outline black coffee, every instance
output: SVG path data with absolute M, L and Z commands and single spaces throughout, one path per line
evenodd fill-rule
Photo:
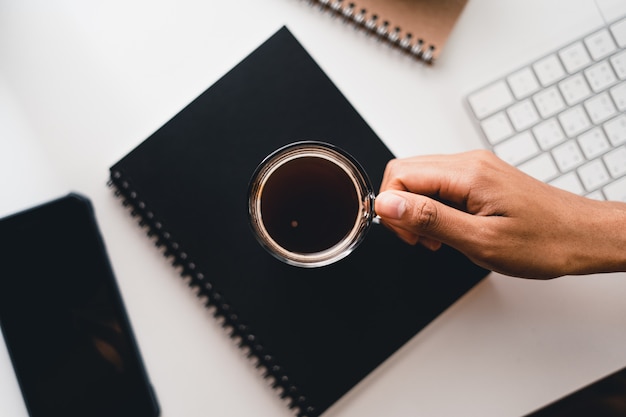
M 311 156 L 305 156 L 288 161 L 275 170 L 268 179 L 262 190 L 260 208 L 263 224 L 270 235 L 278 244 L 288 251 L 302 253 L 313 253 L 328 249 L 342 240 L 352 229 L 357 221 L 359 210 L 359 199 L 354 183 L 342 168 L 323 158 Z

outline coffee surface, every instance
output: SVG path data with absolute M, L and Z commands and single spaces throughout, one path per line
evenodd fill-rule
M 304 156 L 289 161 L 278 167 L 268 179 L 262 190 L 260 206 L 263 224 L 274 241 L 288 251 L 302 253 L 313 253 L 329 249 L 343 239 L 352 229 L 357 221 L 359 210 L 359 199 L 354 183 L 343 169 L 332 162 L 320 157 Z

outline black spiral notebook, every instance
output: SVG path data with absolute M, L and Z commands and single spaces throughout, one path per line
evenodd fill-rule
M 458 252 L 446 247 L 435 253 L 405 244 L 382 226 L 374 226 L 361 246 L 348 257 L 332 265 L 315 269 L 303 269 L 283 264 L 267 253 L 254 239 L 247 220 L 247 193 L 249 180 L 259 161 L 277 148 L 298 140 L 324 140 L 347 150 L 365 167 L 377 190 L 386 164 L 393 155 L 286 28 L 280 30 L 110 169 L 110 183 L 173 264 L 182 266 L 182 273 L 229 330 L 256 359 L 283 397 L 287 397 L 299 416 L 317 416 L 323 412 L 486 275 L 486 271 L 474 265 Z

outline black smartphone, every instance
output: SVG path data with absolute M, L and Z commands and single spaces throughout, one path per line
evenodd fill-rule
M 71 194 L 61 198 L 0 220 L 0 325 L 27 409 L 31 417 L 72 416 L 87 417 L 156 417 L 161 413 L 142 361 L 90 202 L 85 196 Z

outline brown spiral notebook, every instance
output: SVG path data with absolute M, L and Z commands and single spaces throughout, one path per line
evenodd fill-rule
M 274 258 L 257 243 L 248 222 L 247 194 L 249 181 L 258 163 L 271 152 L 288 143 L 300 140 L 325 140 L 350 152 L 362 165 L 378 190 L 385 165 L 394 156 L 285 27 L 281 29 L 110 169 L 110 183 L 172 263 L 179 266 L 197 295 L 214 308 L 223 325 L 251 354 L 300 417 L 320 415 L 488 273 L 448 246 L 434 253 L 404 243 L 382 226 L 372 227 L 364 242 L 348 257 L 327 267 L 308 269 L 289 266 Z
M 311 3 L 319 5 L 323 9 L 341 16 L 351 23 L 373 34 L 379 38 L 421 60 L 430 63 L 437 59 L 453 28 L 468 0 L 311 0 L 307 0 Z

